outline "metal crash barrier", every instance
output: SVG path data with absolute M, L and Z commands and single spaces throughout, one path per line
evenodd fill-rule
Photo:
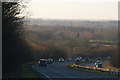
M 118 74 L 119 75 L 120 74 L 119 70 L 114 70 L 106 68 L 93 67 L 85 66 L 84 66 L 73 64 L 72 66 L 83 69 L 92 70 L 94 70 L 103 72 L 113 74 Z

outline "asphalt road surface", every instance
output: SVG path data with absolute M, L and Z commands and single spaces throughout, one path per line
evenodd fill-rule
M 37 65 L 33 65 L 32 68 L 37 71 L 41 74 L 45 76 L 47 78 L 117 78 L 117 76 L 113 76 L 100 74 L 96 73 L 87 72 L 76 70 L 69 69 L 66 67 L 65 66 L 69 64 L 73 64 L 73 62 L 66 62 L 62 63 L 58 62 L 54 62 L 56 63 L 50 64 L 46 67 L 44 67 L 40 66 L 40 67 Z

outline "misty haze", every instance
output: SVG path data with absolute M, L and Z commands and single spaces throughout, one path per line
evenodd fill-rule
M 2 32 L 2 36 L 3 46 L 2 44 L 3 52 L 3 78 L 30 78 L 49 79 L 53 80 L 54 79 L 92 79 L 98 78 L 105 79 L 117 79 L 119 74 L 120 66 L 118 62 L 118 45 L 119 47 L 118 38 L 118 29 L 119 31 L 117 16 L 116 17 L 117 10 L 116 6 L 117 2 L 106 2 L 102 1 L 96 2 L 86 2 L 88 3 L 83 2 L 83 4 L 78 1 L 57 1 L 51 0 L 51 2 L 47 0 L 43 1 L 42 0 L 34 2 L 33 0 L 29 2 L 24 4 L 20 4 L 17 2 L 3 2 L 2 5 Z M 25 8 L 25 4 L 27 7 L 23 13 L 18 12 Z M 26 14 L 29 15 L 31 16 L 26 16 Z M 24 19 L 24 14 L 26 17 Z M 19 7 L 17 7 L 20 6 L 20 10 Z

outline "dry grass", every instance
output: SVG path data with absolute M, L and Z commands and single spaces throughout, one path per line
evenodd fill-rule
M 83 66 L 73 64 L 65 66 L 71 69 L 84 71 L 88 72 L 92 72 L 101 74 L 108 75 L 118 76 L 118 74 L 114 74 L 103 72 L 104 71 L 110 71 L 110 69 L 103 68 L 99 68 L 93 67 Z

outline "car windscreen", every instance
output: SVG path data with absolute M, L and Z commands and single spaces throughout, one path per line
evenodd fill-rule
M 40 60 L 41 63 L 46 63 L 46 61 L 44 60 Z

